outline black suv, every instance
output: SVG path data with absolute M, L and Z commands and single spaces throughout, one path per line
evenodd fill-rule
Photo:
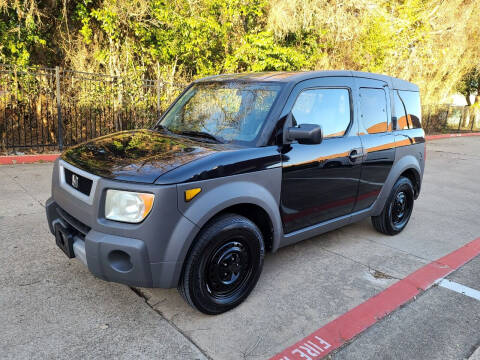
M 278 73 L 277 72 L 215 76 L 192 82 L 151 129 L 120 132 L 78 145 L 64 152 L 54 167 L 51 197 L 46 206 L 49 225 L 58 245 L 70 258 L 77 257 L 97 276 L 103 279 L 143 287 L 177 287 L 190 305 L 207 314 L 222 313 L 240 304 L 253 289 L 261 273 L 265 250 L 274 252 L 279 248 L 368 217 L 378 231 L 392 236 L 403 230 L 410 218 L 414 201 L 419 195 L 424 167 L 425 139 L 421 124 L 419 90 L 415 84 L 387 76 L 349 71 Z

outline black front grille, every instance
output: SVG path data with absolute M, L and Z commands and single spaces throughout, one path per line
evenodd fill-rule
M 65 179 L 66 183 L 82 193 L 88 196 L 90 195 L 90 192 L 92 187 L 93 181 L 90 179 L 84 177 L 73 172 L 66 168 L 64 168 Z M 75 182 L 73 178 L 75 176 L 77 181 Z
M 56 209 L 59 216 L 69 225 L 78 232 L 78 235 L 81 235 L 82 239 L 89 232 L 91 228 L 78 220 L 72 216 L 62 209 L 57 205 Z

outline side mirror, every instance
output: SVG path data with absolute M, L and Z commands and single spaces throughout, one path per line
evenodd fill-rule
M 320 125 L 312 124 L 302 124 L 295 127 L 291 127 L 287 128 L 287 132 L 286 137 L 288 141 L 292 141 L 297 140 L 301 144 L 320 144 L 323 139 L 322 129 Z

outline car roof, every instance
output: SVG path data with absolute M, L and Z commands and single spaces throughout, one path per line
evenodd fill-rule
M 224 82 L 228 81 L 265 82 L 297 83 L 305 80 L 322 77 L 354 77 L 380 80 L 388 83 L 389 87 L 393 89 L 415 91 L 419 91 L 418 86 L 407 81 L 386 75 L 364 72 L 345 70 L 330 70 L 328 71 L 309 71 L 287 72 L 266 72 L 248 73 L 224 74 L 211 76 L 196 80 L 195 82 Z

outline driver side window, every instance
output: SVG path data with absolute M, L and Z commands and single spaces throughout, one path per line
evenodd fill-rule
M 324 138 L 333 137 L 340 137 L 344 135 L 350 123 L 351 118 L 350 105 L 350 97 L 348 89 L 331 89 L 323 88 L 321 89 L 312 89 L 304 90 L 297 98 L 292 110 L 292 113 L 298 125 L 307 123 L 321 125 Z

